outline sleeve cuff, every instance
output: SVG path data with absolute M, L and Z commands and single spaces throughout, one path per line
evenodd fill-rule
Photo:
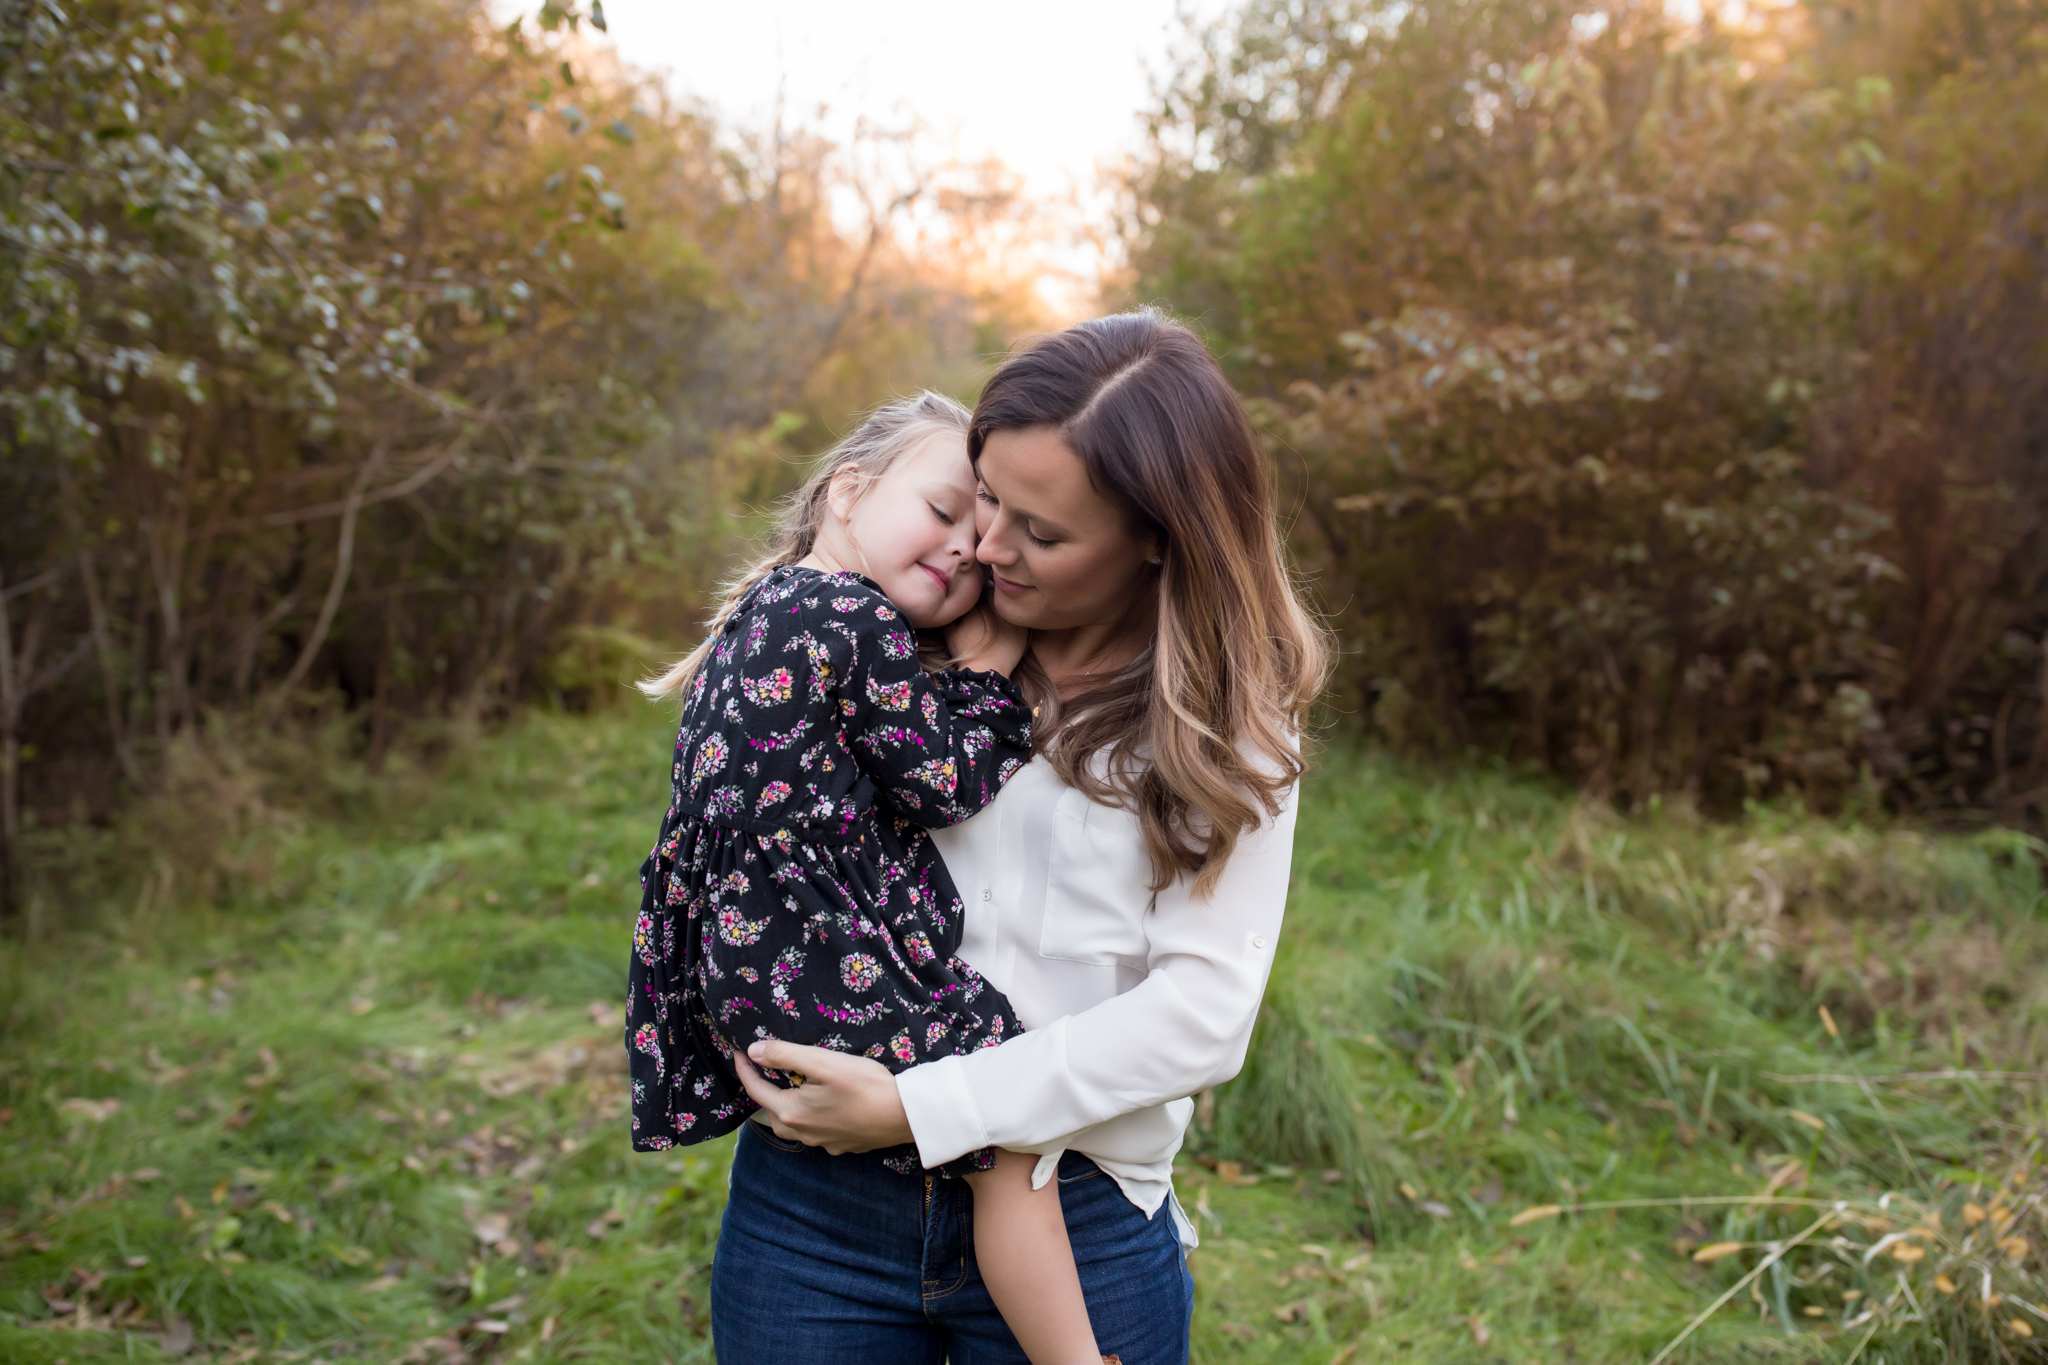
M 991 1144 L 966 1079 L 961 1056 L 951 1056 L 913 1067 L 897 1075 L 898 1092 L 924 1167 L 933 1168 Z

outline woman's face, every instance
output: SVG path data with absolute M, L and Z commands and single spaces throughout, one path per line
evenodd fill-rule
M 1156 548 L 1130 527 L 1124 514 L 1094 488 L 1080 459 L 1052 428 L 995 431 L 987 437 L 977 468 L 981 486 L 975 521 L 981 536 L 976 556 L 993 570 L 995 611 L 1005 620 L 1038 632 L 1121 622 L 1149 587 L 1147 569 Z

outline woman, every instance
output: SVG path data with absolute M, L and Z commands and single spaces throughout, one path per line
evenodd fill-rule
M 992 569 L 995 614 L 1027 630 L 1042 679 L 1037 756 L 983 813 L 937 837 L 967 907 L 962 956 L 1009 997 L 1030 1032 L 996 1047 L 891 1074 L 872 1060 L 771 1041 L 735 1061 L 762 1115 L 743 1129 L 713 1274 L 713 1329 L 720 1359 L 977 1365 L 1025 1360 L 978 1280 L 958 1182 L 899 1173 L 909 1143 L 926 1169 L 989 1145 L 1042 1153 L 1036 1180 L 1054 1177 L 1100 1347 L 1130 1365 L 1185 1361 L 1193 1293 L 1184 1255 L 1195 1235 L 1171 1193 L 1171 1167 L 1199 1092 L 1239 1070 L 1272 961 L 1287 887 L 1300 726 L 1326 671 L 1323 633 L 1300 605 L 1282 559 L 1264 465 L 1242 408 L 1206 348 L 1186 329 L 1150 310 L 1090 321 L 1014 353 L 990 380 L 975 411 L 969 446 L 983 490 L 977 557 Z M 767 1084 L 756 1065 L 798 1072 L 808 1082 L 792 1090 Z

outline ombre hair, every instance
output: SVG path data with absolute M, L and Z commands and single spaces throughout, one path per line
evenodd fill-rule
M 660 674 L 640 681 L 638 688 L 656 701 L 682 693 L 688 686 L 746 591 L 776 569 L 802 560 L 814 550 L 833 483 L 849 471 L 858 478 L 863 492 L 900 460 L 936 435 L 966 436 L 970 411 L 956 400 L 931 391 L 924 391 L 876 409 L 851 433 L 822 455 L 801 487 L 786 499 L 774 524 L 765 553 L 724 585 L 719 607 L 709 623 L 708 635 L 692 652 Z
M 1242 405 L 1210 353 L 1188 328 L 1149 308 L 1101 318 L 1034 340 L 1008 358 L 989 380 L 972 415 L 967 451 L 977 462 L 991 432 L 1040 428 L 1054 431 L 1078 455 L 1096 491 L 1121 509 L 1133 534 L 1158 545 L 1156 630 L 1150 645 L 1132 664 L 1077 696 L 1042 703 L 1036 726 L 1043 752 L 1063 780 L 1097 802 L 1130 810 L 1137 816 L 1152 864 L 1154 890 L 1190 873 L 1198 896 L 1210 892 L 1243 832 L 1279 810 L 1304 768 L 1301 747 L 1308 710 L 1327 679 L 1330 652 L 1324 627 L 1305 609 L 1282 548 L 1267 468 Z

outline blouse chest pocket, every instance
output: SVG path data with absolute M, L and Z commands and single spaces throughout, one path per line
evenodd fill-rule
M 1113 965 L 1120 960 L 1143 962 L 1149 953 L 1143 922 L 1155 898 L 1150 886 L 1151 867 L 1137 819 L 1131 812 L 1092 803 L 1079 791 L 1067 790 L 1057 802 L 1040 947 L 1042 957 L 1093 965 Z

